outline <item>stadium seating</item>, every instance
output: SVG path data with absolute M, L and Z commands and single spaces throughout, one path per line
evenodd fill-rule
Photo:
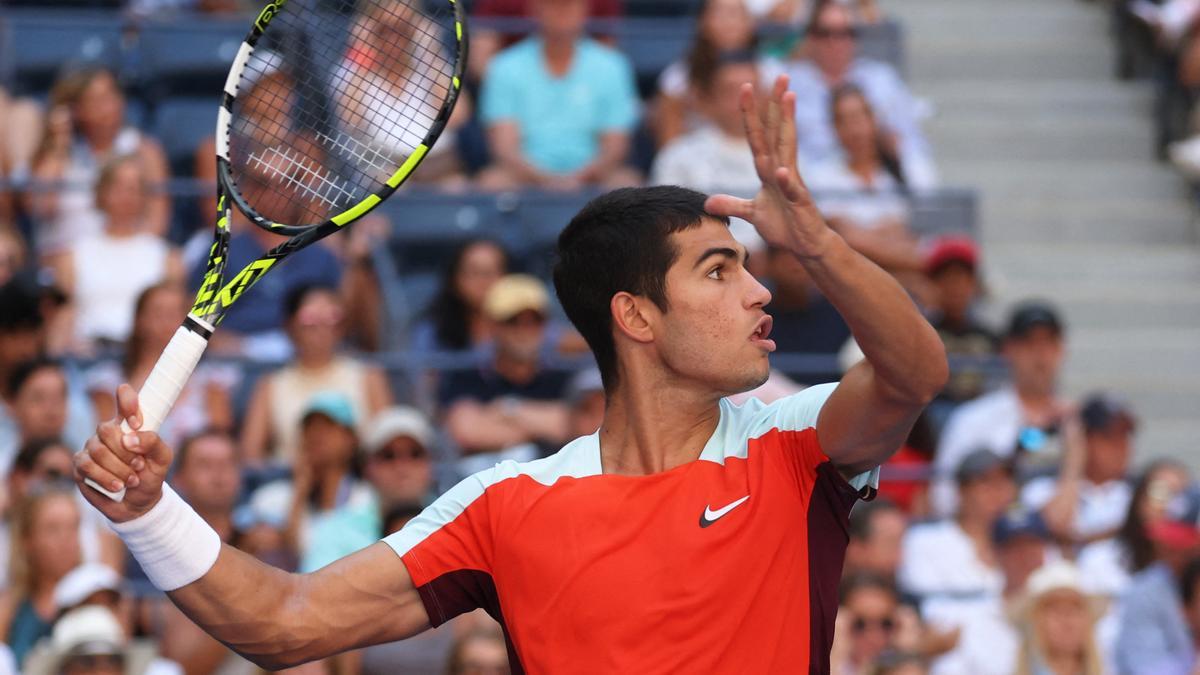
M 47 92 L 59 72 L 65 67 L 94 63 L 128 73 L 127 60 L 130 54 L 131 36 L 127 23 L 115 13 L 32 10 L 6 10 L 0 18 L 0 75 L 8 88 L 16 94 L 42 96 Z
M 173 176 L 190 176 L 194 170 L 193 160 L 196 149 L 203 140 L 213 135 L 219 101 L 217 97 L 211 96 L 211 89 L 208 97 L 183 97 L 167 99 L 156 107 L 152 129 L 154 134 L 162 143 L 171 164 Z
M 209 18 L 190 17 L 185 20 L 149 21 L 138 24 L 138 63 L 141 79 L 152 96 L 158 99 L 168 96 L 210 96 L 220 91 L 229 70 L 229 66 L 246 34 L 248 23 L 243 19 L 218 20 Z

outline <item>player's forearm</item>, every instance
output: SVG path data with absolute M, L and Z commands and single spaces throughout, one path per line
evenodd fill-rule
M 167 594 L 171 600 L 194 622 L 212 636 L 245 658 L 264 668 L 274 670 L 318 657 L 319 631 L 305 627 L 306 608 L 301 595 L 301 577 L 270 566 L 245 553 L 226 545 L 222 549 L 215 565 L 200 579 Z
M 819 256 L 800 258 L 815 283 L 845 319 L 865 357 L 872 365 L 877 383 L 882 386 L 890 399 L 924 405 L 942 389 L 948 377 L 948 368 L 943 343 L 899 284 L 892 276 L 854 250 L 839 236 L 831 232 L 828 243 Z

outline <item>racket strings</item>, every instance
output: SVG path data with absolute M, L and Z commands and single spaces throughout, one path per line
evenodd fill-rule
M 232 178 L 244 201 L 267 220 L 292 225 L 319 224 L 346 210 L 380 189 L 438 125 L 453 94 L 458 52 L 455 46 L 455 9 L 449 0 L 324 0 L 321 11 L 310 9 L 315 0 L 292 0 L 275 16 L 243 72 L 234 105 L 229 143 Z

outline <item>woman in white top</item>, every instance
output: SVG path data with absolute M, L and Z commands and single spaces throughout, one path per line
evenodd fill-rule
M 895 145 L 882 134 L 870 104 L 861 90 L 853 85 L 844 85 L 835 90 L 831 97 L 832 118 L 842 152 L 837 159 L 813 167 L 805 172 L 805 177 L 829 223 L 855 248 L 881 266 L 895 273 L 920 271 L 922 260 L 917 249 L 916 240 L 908 227 L 910 212 L 908 201 L 909 183 L 895 151 Z
M 658 147 L 664 147 L 668 142 L 704 123 L 696 112 L 697 102 L 691 92 L 693 82 L 709 80 L 711 71 L 717 69 L 720 53 L 754 49 L 757 41 L 754 21 L 743 0 L 705 0 L 700 8 L 694 41 L 685 57 L 669 65 L 659 77 L 659 92 L 654 107 L 654 128 Z
M 69 304 L 56 320 L 64 323 L 51 332 L 51 336 L 66 336 L 71 345 L 51 345 L 58 350 L 68 349 L 86 354 L 101 346 L 123 343 L 131 331 L 137 298 L 146 288 L 164 281 L 182 283 L 182 270 L 178 254 L 160 237 L 150 233 L 145 225 L 149 205 L 147 176 L 140 160 L 134 155 L 111 160 L 101 171 L 96 188 L 96 202 L 105 217 L 101 232 L 74 238 L 64 252 L 49 257 L 48 262 L 54 270 L 61 289 L 68 295 Z
M 172 283 L 161 283 L 148 288 L 139 295 L 135 307 L 133 327 L 121 359 L 101 362 L 86 372 L 87 392 L 94 406 L 96 419 L 111 419 L 116 413 L 115 392 L 120 383 L 129 382 L 139 390 L 187 313 L 190 301 L 182 287 Z M 178 399 L 158 431 L 167 442 L 177 445 L 184 439 L 207 429 L 231 431 L 234 421 L 230 391 L 241 377 L 233 367 L 202 363 L 187 381 Z
M 91 68 L 70 73 L 58 82 L 51 93 L 44 135 L 32 163 L 32 178 L 37 181 L 66 183 L 63 188 L 49 192 L 35 192 L 30 195 L 29 206 L 42 225 L 38 232 L 38 248 L 45 253 L 57 252 L 81 236 L 98 234 L 103 227 L 103 215 L 99 204 L 94 199 L 94 189 L 101 167 L 115 156 L 136 155 L 145 167 L 146 181 L 158 185 L 169 179 L 169 167 L 161 144 L 126 123 L 124 96 L 113 73 L 103 68 Z M 154 234 L 165 235 L 169 221 L 171 200 L 164 190 L 148 196 L 142 226 Z
M 366 419 L 391 404 L 391 394 L 383 372 L 344 353 L 339 347 L 344 335 L 344 316 L 339 295 L 335 289 L 319 286 L 308 286 L 295 290 L 285 301 L 286 329 L 295 349 L 294 362 L 261 378 L 257 384 L 244 420 L 242 438 L 243 460 L 256 464 L 269 460 L 290 465 L 297 455 L 300 435 L 300 424 L 306 405 L 320 392 L 334 392 L 347 398 L 355 419 Z

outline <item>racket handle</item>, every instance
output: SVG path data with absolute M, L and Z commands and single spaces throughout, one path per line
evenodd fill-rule
M 157 431 L 175 403 L 207 347 L 208 338 L 185 325 L 179 328 L 161 355 L 138 394 L 139 407 L 143 421 L 141 431 Z M 103 488 L 90 479 L 84 479 L 88 485 L 115 501 L 123 501 L 125 489 L 115 492 Z M 122 421 L 121 427 L 124 432 L 131 431 L 127 423 Z

